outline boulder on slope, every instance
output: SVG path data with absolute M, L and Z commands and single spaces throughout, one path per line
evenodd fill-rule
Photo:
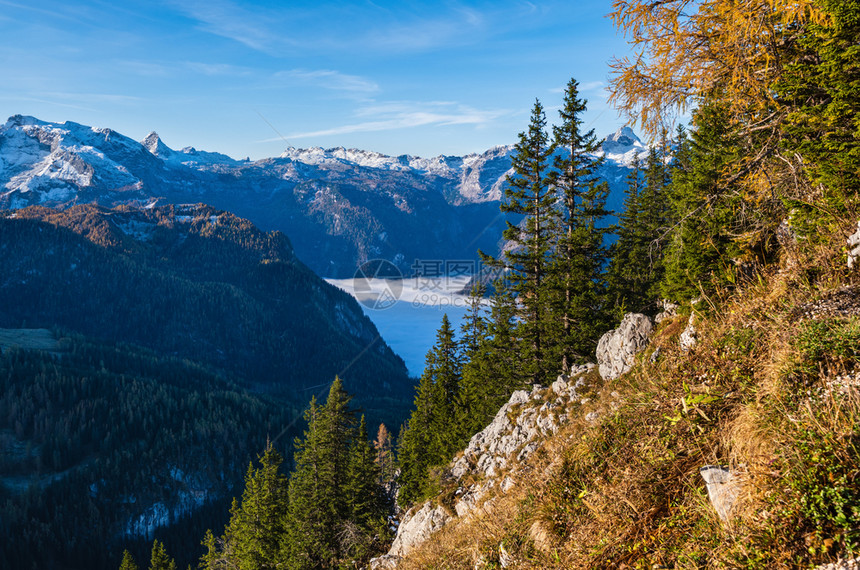
M 636 354 L 645 348 L 650 341 L 650 336 L 653 330 L 653 326 L 650 319 L 646 315 L 637 313 L 629 313 L 624 316 L 618 328 L 604 334 L 599 341 L 596 353 L 600 375 L 605 380 L 614 380 L 631 369 L 634 363 Z

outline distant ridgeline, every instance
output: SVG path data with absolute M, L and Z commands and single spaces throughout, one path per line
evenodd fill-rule
M 360 264 L 369 259 L 382 258 L 392 261 L 406 274 L 416 259 L 477 260 L 476 250 L 497 254 L 505 221 L 498 207 L 511 166 L 512 146 L 499 146 L 478 154 L 424 158 L 408 156 L 393 157 L 355 149 L 288 149 L 279 157 L 254 161 L 233 159 L 225 155 L 188 148 L 177 151 L 166 146 L 154 132 L 140 143 L 109 129 L 98 129 L 70 122 L 52 123 L 16 114 L 0 130 L 0 208 L 19 208 L 36 205 L 65 208 L 73 204 L 96 203 L 101 205 L 203 202 L 249 219 L 260 228 L 282 231 L 289 235 L 299 258 L 321 277 L 350 278 Z M 626 177 L 633 157 L 648 150 L 628 127 L 608 136 L 598 153 L 607 156 L 599 174 L 610 183 L 609 207 L 617 211 L 621 208 Z
M 287 237 L 277 232 L 265 233 L 239 217 L 204 206 L 105 209 L 91 204 L 61 210 L 37 207 L 0 212 L 0 326 L 3 343 L 0 372 L 0 495 L 4 544 L 0 546 L 0 566 L 6 555 L 19 568 L 37 551 L 47 567 L 64 560 L 72 567 L 114 567 L 113 540 L 128 545 L 138 536 L 151 541 L 151 531 L 208 508 L 216 519 L 186 519 L 187 538 L 196 543 L 204 529 L 222 525 L 227 505 L 218 502 L 232 496 L 250 459 L 263 448 L 268 434 L 286 452 L 301 429 L 300 414 L 313 393 L 323 393 L 339 374 L 374 428 L 381 422 L 397 427 L 411 402 L 412 386 L 402 360 L 390 350 L 353 298 L 319 278 L 296 258 Z M 45 345 L 45 330 L 53 330 L 59 342 Z M 25 351 L 47 347 L 51 352 Z

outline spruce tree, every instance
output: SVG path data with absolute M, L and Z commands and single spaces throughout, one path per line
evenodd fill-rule
M 498 410 L 509 398 L 512 392 L 524 386 L 526 379 L 522 373 L 516 333 L 516 303 L 509 294 L 497 291 L 491 300 L 490 314 L 486 321 L 481 340 L 462 368 L 462 379 L 456 409 L 456 421 L 460 448 L 476 433 L 488 425 Z
M 282 546 L 283 556 L 289 568 L 324 568 L 335 555 L 334 542 L 335 518 L 333 514 L 334 490 L 330 485 L 330 471 L 325 464 L 325 459 L 322 410 L 313 397 L 304 416 L 308 426 L 302 439 L 296 439 L 294 457 L 295 468 L 289 480 L 289 493 L 288 514 Z
M 584 131 L 582 115 L 587 107 L 587 102 L 579 97 L 578 83 L 572 78 L 566 87 L 563 106 L 560 112 L 561 124 L 553 128 L 554 147 L 563 151 L 555 154 L 552 183 L 560 195 L 561 211 L 561 226 L 551 268 L 553 314 L 550 323 L 557 323 L 553 340 L 563 372 L 568 372 L 574 362 L 589 358 L 596 347 L 598 338 L 607 328 L 609 321 L 606 299 L 604 270 L 607 262 L 607 250 L 604 237 L 612 230 L 604 222 L 610 213 L 605 206 L 609 191 L 608 183 L 600 179 L 596 172 L 603 160 L 591 157 L 600 147 L 593 130 Z
M 123 557 L 120 565 L 119 570 L 140 570 L 136 563 L 134 559 L 128 550 L 123 550 Z
M 519 335 L 523 339 L 522 358 L 525 369 L 533 382 L 538 383 L 545 379 L 551 366 L 545 355 L 548 323 L 547 294 L 545 283 L 548 271 L 549 255 L 557 229 L 556 195 L 550 187 L 550 158 L 553 151 L 546 129 L 546 119 L 541 102 L 535 101 L 528 129 L 520 134 L 511 157 L 513 174 L 508 176 L 501 208 L 502 212 L 523 216 L 522 222 L 516 225 L 508 221 L 502 236 L 514 246 L 504 251 L 498 260 L 481 252 L 484 262 L 490 266 L 505 269 L 504 281 L 496 285 L 514 292 L 522 309 Z
M 348 560 L 366 562 L 374 551 L 374 547 L 388 538 L 386 517 L 387 503 L 384 489 L 379 482 L 380 469 L 376 461 L 376 454 L 368 437 L 365 418 L 362 416 L 351 446 L 346 483 L 342 492 L 348 508 L 348 518 L 341 522 L 338 539 L 341 556 Z
M 234 499 L 231 509 L 231 518 L 225 530 L 224 542 L 230 545 L 230 560 L 235 568 L 242 570 L 277 568 L 280 561 L 280 539 L 285 530 L 285 517 L 287 510 L 287 478 L 279 471 L 283 461 L 282 457 L 269 442 L 259 460 L 259 467 L 255 468 L 250 463 L 245 479 L 245 486 L 240 503 Z M 211 547 L 209 551 L 210 559 L 215 559 Z M 214 539 L 207 536 L 207 540 L 214 544 Z
M 656 312 L 661 292 L 659 286 L 663 279 L 665 271 L 664 257 L 676 218 L 671 206 L 669 184 L 673 167 L 669 163 L 669 144 L 664 134 L 659 143 L 650 147 L 643 169 L 637 159 L 628 179 L 625 200 L 625 211 L 620 215 L 617 241 L 612 248 L 608 274 L 610 294 L 614 304 L 616 320 L 626 311 L 634 311 L 652 314 Z
M 336 377 L 330 388 L 325 405 L 319 406 L 313 397 L 305 416 L 308 426 L 303 438 L 296 438 L 294 459 L 295 469 L 289 480 L 289 502 L 285 532 L 282 541 L 282 555 L 289 568 L 333 568 L 342 555 L 338 533 L 351 514 L 349 504 L 344 494 L 349 471 L 350 450 L 355 434 L 355 413 L 349 407 L 350 396 L 343 388 L 341 380 Z
M 840 226 L 847 221 L 853 230 L 856 220 L 857 199 L 860 194 L 860 47 L 857 40 L 860 35 L 860 0 L 821 0 L 818 4 L 828 15 L 828 24 L 809 23 L 802 34 L 789 44 L 794 49 L 786 70 L 773 87 L 786 118 L 782 123 L 782 160 L 793 162 L 792 183 L 786 186 L 785 204 L 790 209 L 792 228 L 804 239 L 814 242 L 845 228 Z M 799 179 L 796 170 L 801 170 L 806 176 Z
M 617 240 L 610 249 L 610 260 L 607 278 L 610 296 L 616 312 L 616 320 L 620 320 L 621 316 L 628 311 L 641 311 L 647 304 L 650 285 L 647 275 L 642 268 L 648 258 L 648 245 L 650 241 L 650 235 L 644 226 L 640 210 L 641 195 L 644 184 L 641 163 L 637 154 L 633 160 L 627 179 L 623 209 L 620 213 L 616 232 Z
M 432 375 L 432 382 L 436 388 L 433 392 L 434 399 L 431 426 L 434 441 L 431 446 L 431 453 L 440 461 L 446 461 L 457 449 L 457 441 L 452 429 L 452 421 L 455 415 L 455 404 L 461 379 L 462 362 L 459 345 L 454 336 L 454 332 L 447 315 L 444 314 L 440 328 L 437 333 L 436 341 L 433 348 L 433 358 L 434 366 L 424 372 Z
M 384 501 L 379 483 L 379 467 L 376 461 L 376 454 L 368 436 L 365 417 L 362 415 L 350 450 L 346 485 L 344 493 L 349 513 L 348 518 L 361 527 L 370 528 L 371 522 L 377 520 L 385 514 Z
M 174 560 L 169 557 L 163 544 L 156 539 L 153 543 L 151 554 L 151 559 L 149 567 L 149 570 L 176 570 L 176 565 Z
M 460 350 L 446 313 L 437 334 L 435 343 L 427 355 L 425 368 L 419 383 L 413 411 L 403 430 L 399 445 L 399 461 L 401 468 L 400 495 L 404 502 L 411 502 L 424 494 L 427 490 L 429 469 L 448 460 L 456 450 L 458 441 L 457 434 L 452 425 L 461 377 L 461 359 Z
M 735 223 L 734 204 L 738 195 L 725 185 L 724 176 L 727 165 L 733 161 L 738 152 L 736 139 L 728 126 L 728 113 L 724 106 L 715 102 L 706 102 L 694 112 L 692 138 L 688 149 L 684 149 L 684 166 L 675 169 L 670 193 L 674 214 L 678 220 L 673 230 L 667 252 L 665 277 L 660 285 L 660 292 L 665 297 L 680 302 L 712 290 L 715 285 L 727 285 L 733 278 L 734 267 L 731 259 L 737 255 L 737 248 L 731 235 Z

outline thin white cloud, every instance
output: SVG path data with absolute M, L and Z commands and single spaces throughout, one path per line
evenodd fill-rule
M 348 92 L 353 93 L 368 94 L 378 92 L 380 88 L 376 83 L 368 79 L 354 75 L 346 74 L 333 70 L 307 70 L 297 69 L 276 74 L 277 77 L 284 77 L 291 78 L 327 89 L 331 90 Z
M 185 68 L 203 75 L 212 76 L 247 76 L 253 72 L 249 69 L 244 67 L 227 64 L 217 64 L 189 61 L 187 61 L 182 64 Z
M 253 49 L 269 53 L 273 52 L 278 44 L 283 42 L 283 37 L 274 33 L 267 24 L 268 20 L 265 14 L 253 13 L 234 3 L 226 0 L 198 0 L 190 1 L 186 0 L 182 2 L 173 2 L 174 6 L 182 12 L 199 22 L 199 26 L 203 31 L 239 42 Z
M 196 21 L 199 30 L 239 42 L 253 49 L 275 56 L 283 56 L 298 48 L 314 51 L 408 51 L 424 51 L 474 44 L 523 24 L 523 18 L 533 18 L 534 5 L 519 3 L 486 4 L 480 9 L 458 3 L 423 3 L 416 6 L 383 6 L 370 3 L 361 7 L 347 4 L 329 8 L 325 23 L 320 22 L 314 11 L 291 3 L 283 6 L 251 9 L 234 0 L 167 0 L 176 10 Z
M 120 104 L 130 104 L 137 103 L 144 100 L 140 97 L 117 94 L 103 93 L 85 93 L 63 92 L 42 92 L 35 95 L 56 100 L 89 104 L 99 103 Z
M 605 87 L 605 83 L 602 81 L 591 81 L 593 82 L 588 82 L 580 85 L 580 91 L 588 91 L 601 90 Z
M 61 107 L 90 112 L 96 112 L 96 109 L 85 107 L 78 105 L 63 103 L 57 101 L 28 96 L 0 96 L 0 100 L 6 100 L 16 102 L 24 101 Z
M 299 132 L 287 135 L 287 139 L 297 139 L 349 134 L 364 132 L 373 132 L 430 126 L 471 125 L 478 127 L 485 126 L 494 120 L 510 112 L 503 110 L 480 110 L 465 106 L 446 103 L 434 103 L 392 103 L 377 105 L 359 110 L 356 114 L 362 117 L 376 116 L 375 120 L 364 121 L 310 132 Z
M 166 77 L 171 75 L 171 67 L 161 64 L 151 62 L 137 61 L 118 61 L 115 68 L 126 70 L 138 75 L 145 77 Z

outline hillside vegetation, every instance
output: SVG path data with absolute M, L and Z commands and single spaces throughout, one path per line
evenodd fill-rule
M 814 280 L 805 272 L 773 269 L 727 298 L 710 298 L 696 305 L 698 344 L 689 351 L 681 350 L 678 339 L 688 320 L 686 314 L 663 322 L 635 368 L 617 380 L 604 383 L 594 378 L 583 396 L 592 401 L 570 405 L 571 424 L 546 442 L 527 465 L 518 467 L 517 486 L 506 494 L 489 495 L 478 513 L 449 524 L 420 549 L 402 561 L 399 568 L 492 568 L 501 566 L 521 568 L 690 568 L 713 567 L 796 568 L 850 556 L 860 549 L 860 494 L 856 488 L 860 467 L 860 433 L 856 425 L 860 408 L 860 378 L 856 364 L 860 345 L 860 288 L 844 271 L 840 237 L 832 249 L 823 248 L 815 264 Z M 700 467 L 717 464 L 732 468 L 741 489 L 728 523 L 721 521 L 709 501 Z M 584 420 L 587 413 L 596 411 L 600 417 L 595 423 Z M 650 358 L 659 349 L 655 363 Z
M 0 326 L 28 328 L 62 327 L 94 338 L 138 344 L 164 354 L 203 362 L 230 372 L 252 391 L 272 394 L 304 406 L 310 388 L 328 384 L 338 372 L 375 420 L 396 423 L 412 389 L 403 361 L 392 352 L 353 298 L 315 276 L 295 255 L 287 237 L 279 232 L 262 232 L 248 221 L 204 205 L 142 209 L 125 206 L 113 209 L 83 204 L 64 210 L 34 207 L 0 213 Z
M 860 1 L 617 1 L 612 17 L 643 57 L 613 62 L 613 100 L 650 131 L 656 142 L 646 163 L 632 172 L 615 244 L 607 251 L 600 238 L 606 193 L 588 160 L 575 160 L 595 144 L 579 118 L 586 105 L 572 80 L 550 137 L 539 101 L 513 155 L 514 170 L 502 209 L 522 213 L 525 222 L 504 234 L 518 246 L 487 262 L 501 270 L 493 311 L 482 330 L 468 320 L 458 341 L 444 322 L 418 391 L 416 406 L 399 442 L 404 507 L 427 499 L 449 510 L 468 482 L 457 481 L 449 462 L 477 430 L 469 421 L 475 386 L 547 386 L 557 374 L 592 358 L 600 335 L 629 310 L 655 316 L 666 298 L 680 304 L 680 316 L 661 322 L 650 348 L 628 374 L 606 384 L 590 373 L 589 393 L 564 411 L 573 421 L 516 471 L 514 490 L 483 498 L 484 508 L 450 522 L 422 548 L 397 561 L 398 568 L 806 567 L 852 555 L 860 548 L 857 361 L 860 345 L 857 276 L 845 245 L 860 216 L 860 50 Z M 719 517 L 709 502 L 700 469 L 713 464 L 730 477 L 738 496 L 728 517 Z M 668 132 L 677 111 L 690 111 L 690 126 Z M 446 402 L 456 422 L 441 422 L 438 402 Z M 566 161 L 549 161 L 558 146 L 572 149 Z M 501 331 L 510 340 L 500 349 L 495 343 Z M 513 307 L 506 320 L 497 318 L 503 307 Z

